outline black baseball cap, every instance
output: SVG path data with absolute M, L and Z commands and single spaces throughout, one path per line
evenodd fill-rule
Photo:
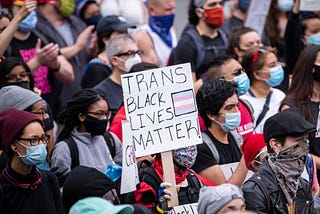
M 111 16 L 106 16 L 100 19 L 100 20 L 97 25 L 97 29 L 96 29 L 98 36 L 102 35 L 103 33 L 107 33 L 115 31 L 126 31 L 130 26 L 122 16 L 110 15 Z

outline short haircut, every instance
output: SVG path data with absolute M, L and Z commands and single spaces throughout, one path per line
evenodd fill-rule
M 132 43 L 137 44 L 135 40 L 130 36 L 126 34 L 122 34 L 114 37 L 109 40 L 106 46 L 106 50 L 108 59 L 110 61 L 112 57 L 120 53 L 124 50 L 126 44 L 131 42 Z
M 228 56 L 222 56 L 214 59 L 211 62 L 207 72 L 207 75 L 209 79 L 220 79 L 222 75 L 222 67 L 228 63 L 229 61 L 233 59 L 232 57 Z
M 200 115 L 203 119 L 206 126 L 206 127 L 210 127 L 211 125 L 211 121 L 208 117 L 207 114 L 218 115 L 220 110 L 224 104 L 227 99 L 235 94 L 236 94 L 236 88 L 229 82 L 225 80 L 213 80 L 209 79 L 205 81 L 204 81 L 203 85 L 202 85 L 197 93 L 196 98 L 198 108 Z
M 132 66 L 131 70 L 130 68 L 130 73 L 142 71 L 153 69 L 159 68 L 159 66 L 155 64 L 146 62 L 140 62 L 142 63 L 138 63 Z

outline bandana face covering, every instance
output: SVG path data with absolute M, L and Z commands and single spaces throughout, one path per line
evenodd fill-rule
M 269 154 L 268 162 L 271 168 L 275 174 L 278 182 L 287 200 L 288 204 L 293 204 L 296 197 L 299 182 L 299 178 L 303 172 L 307 155 L 309 151 L 309 145 L 304 141 L 303 141 L 282 151 L 278 154 L 274 153 Z

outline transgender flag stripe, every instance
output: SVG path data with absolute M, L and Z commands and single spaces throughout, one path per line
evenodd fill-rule
M 172 94 L 173 103 L 175 112 L 176 117 L 177 116 L 193 112 L 196 110 L 194 99 L 193 91 L 191 90 L 186 90 L 188 91 L 184 91 Z

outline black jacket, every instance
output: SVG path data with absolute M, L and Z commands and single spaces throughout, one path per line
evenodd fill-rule
M 285 196 L 282 191 L 277 181 L 275 176 L 266 160 L 265 160 L 260 167 L 258 172 L 253 175 L 243 186 L 243 191 L 247 210 L 255 211 L 260 214 L 264 213 L 273 214 L 287 214 L 286 201 Z M 300 181 L 297 194 L 296 201 L 296 208 L 295 213 L 304 214 L 314 213 L 313 204 L 313 198 L 311 192 L 311 186 L 307 181 L 300 177 Z M 259 184 L 254 180 L 258 180 Z

